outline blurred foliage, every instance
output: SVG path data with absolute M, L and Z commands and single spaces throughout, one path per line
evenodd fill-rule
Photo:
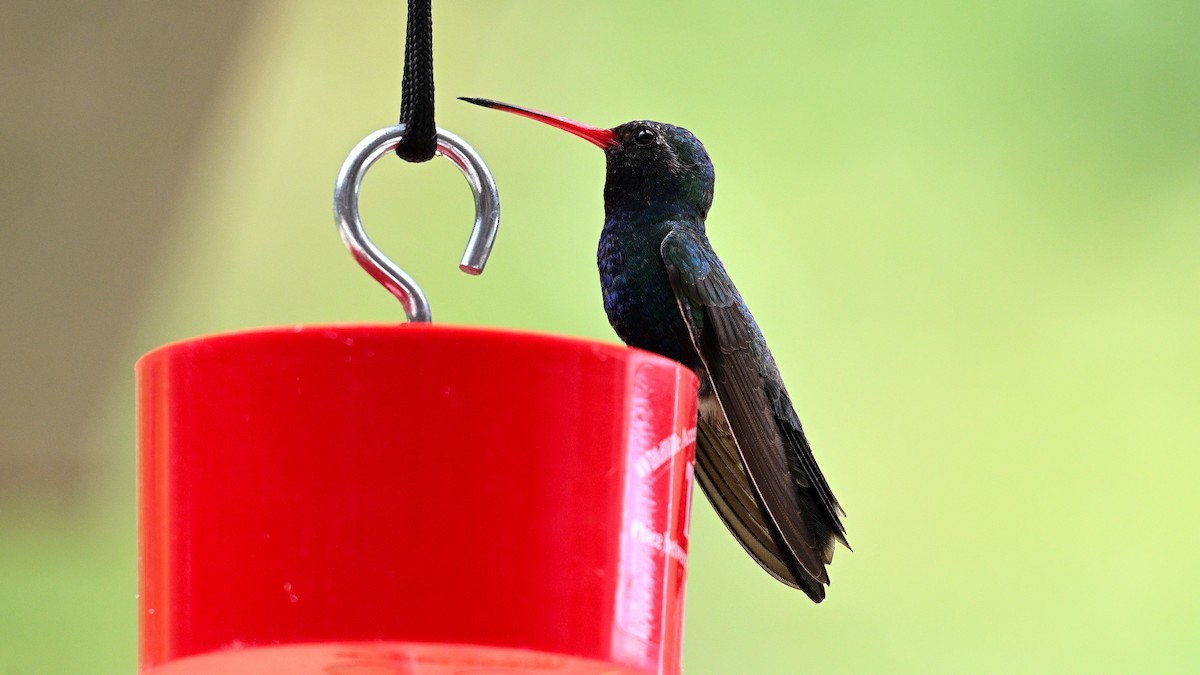
M 472 218 L 468 191 L 452 165 L 383 161 L 364 183 L 362 209 L 371 235 L 425 286 L 437 321 L 515 327 L 613 340 L 600 305 L 593 255 L 602 217 L 602 159 L 594 147 L 542 125 L 458 103 L 454 95 L 488 96 L 607 126 L 645 117 L 686 125 L 706 143 L 719 175 L 709 234 L 758 318 L 779 360 L 826 474 L 846 508 L 853 553 L 838 551 L 829 600 L 817 607 L 762 574 L 699 499 L 694 520 L 685 650 L 687 673 L 1181 672 L 1200 664 L 1192 561 L 1200 551 L 1195 535 L 1200 361 L 1200 189 L 1200 4 L 1167 1 L 865 2 L 779 3 L 435 3 L 439 123 L 471 142 L 488 160 L 503 194 L 505 217 L 493 260 L 483 278 L 469 278 L 454 269 Z M 393 122 L 398 109 L 402 24 L 400 2 L 265 4 L 233 72 L 178 215 L 177 238 L 163 262 L 128 360 L 160 343 L 204 333 L 271 324 L 398 320 L 401 308 L 342 251 L 331 221 L 331 182 L 345 154 L 365 133 Z M 0 612 L 0 673 L 129 672 L 135 652 L 131 376 L 123 367 L 95 436 L 95 451 L 112 460 L 112 479 L 97 489 L 95 522 L 31 525 L 3 539 Z

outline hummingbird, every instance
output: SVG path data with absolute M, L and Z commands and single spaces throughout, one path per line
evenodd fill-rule
M 696 449 L 696 475 L 698 483 L 731 533 L 759 565 L 784 584 L 804 591 L 815 603 L 824 600 L 835 541 L 849 547 L 840 518 L 845 515 L 817 464 L 775 360 L 757 324 L 706 236 L 705 223 L 713 199 L 714 169 L 705 147 L 690 131 L 674 125 L 646 120 L 632 121 L 613 128 L 596 127 L 539 111 L 486 99 L 463 97 L 464 101 L 530 118 L 576 135 L 601 148 L 605 152 L 604 221 L 598 248 L 598 264 L 605 311 L 615 332 L 625 344 L 659 354 L 691 368 L 700 381 Z

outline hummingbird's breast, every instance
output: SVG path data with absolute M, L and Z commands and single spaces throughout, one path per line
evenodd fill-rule
M 605 311 L 614 330 L 627 345 L 653 352 L 680 362 L 694 370 L 700 365 L 686 325 L 681 315 L 660 252 L 661 243 L 671 228 L 670 223 L 637 226 L 608 220 L 603 228 L 598 250 L 598 264 Z

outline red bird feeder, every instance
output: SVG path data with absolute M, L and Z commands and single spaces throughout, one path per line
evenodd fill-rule
M 696 380 L 689 370 L 660 356 L 604 343 L 507 331 L 435 326 L 419 322 L 394 326 L 317 326 L 253 331 L 186 341 L 154 350 L 139 362 L 140 667 L 157 675 L 211 674 L 302 675 L 565 673 L 678 673 L 696 410 Z M 344 237 L 361 264 L 403 301 L 410 318 L 429 319 L 420 289 L 369 242 L 357 217 L 357 191 L 363 172 L 404 134 L 395 126 L 366 138 L 344 165 L 335 199 Z M 476 154 L 457 138 L 439 130 L 439 149 L 466 173 L 476 194 L 478 224 L 463 264 L 478 271 L 486 260 L 498 211 L 494 183 Z

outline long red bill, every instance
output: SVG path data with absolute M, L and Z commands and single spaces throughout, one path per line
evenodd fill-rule
M 512 105 L 488 99 L 469 97 L 458 97 L 463 101 L 489 108 L 505 111 L 542 122 L 549 125 L 566 131 L 584 139 L 596 145 L 602 149 L 606 149 L 617 145 L 616 135 L 613 130 L 593 126 L 581 123 L 559 116 L 546 113 L 532 109 Z

